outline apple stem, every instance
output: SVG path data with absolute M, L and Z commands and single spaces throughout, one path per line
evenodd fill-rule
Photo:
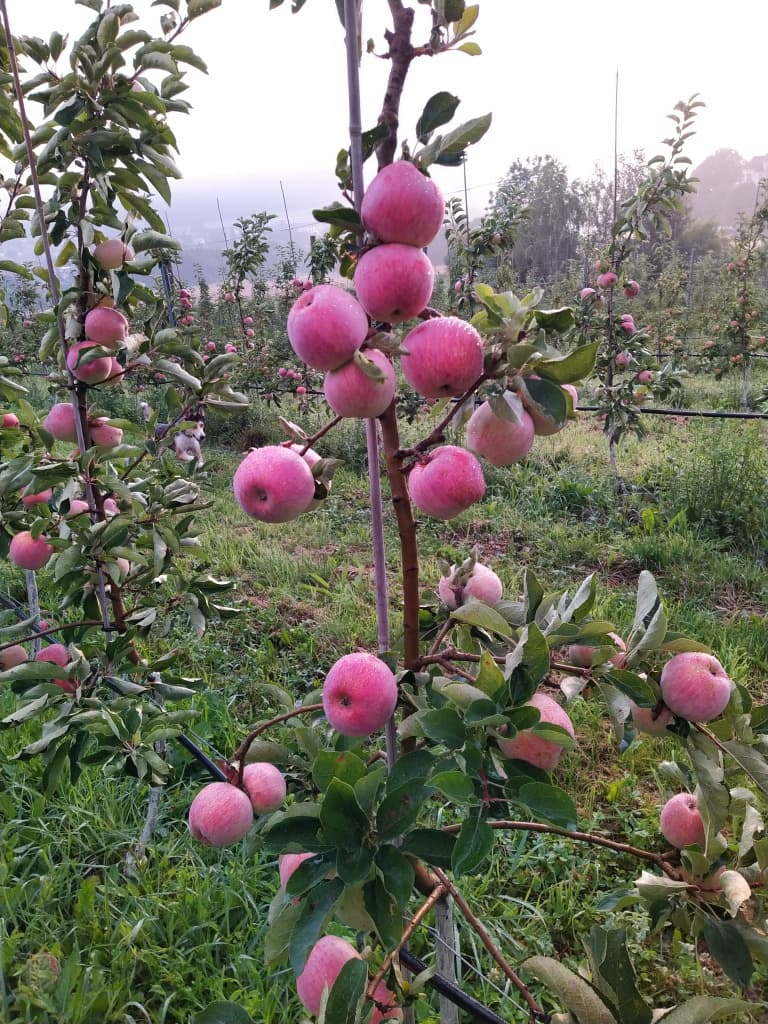
M 248 734 L 234 753 L 232 759 L 239 762 L 238 777 L 237 785 L 242 788 L 243 774 L 248 751 L 255 740 L 260 735 L 275 725 L 296 716 L 315 712 L 323 709 L 322 703 L 301 706 L 276 716 L 261 724 L 255 728 Z

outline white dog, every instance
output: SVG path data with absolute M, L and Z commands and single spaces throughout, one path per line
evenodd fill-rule
M 195 461 L 200 468 L 204 465 L 204 461 L 200 443 L 205 437 L 204 420 L 198 417 L 195 421 L 196 425 L 185 430 L 177 430 L 174 435 L 173 441 L 176 454 L 179 459 L 186 462 Z M 159 440 L 164 438 L 168 430 L 168 423 L 155 423 L 155 438 Z M 147 423 L 151 419 L 152 410 L 146 402 L 141 402 L 140 405 L 144 422 Z

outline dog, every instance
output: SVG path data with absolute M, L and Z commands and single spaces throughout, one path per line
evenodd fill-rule
M 174 447 L 177 458 L 185 462 L 195 461 L 199 468 L 205 464 L 200 443 L 205 439 L 204 419 L 199 412 L 194 418 L 195 426 L 184 430 L 178 430 L 174 433 L 173 440 Z M 154 429 L 154 436 L 156 440 L 164 440 L 169 430 L 169 424 L 157 422 Z M 143 422 L 148 423 L 153 412 L 147 402 L 140 402 Z

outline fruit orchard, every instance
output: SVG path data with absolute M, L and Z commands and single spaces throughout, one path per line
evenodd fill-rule
M 190 111 L 184 69 L 206 66 L 181 40 L 190 23 L 213 15 L 222 0 L 162 0 L 145 20 L 129 4 L 82 0 L 94 18 L 80 39 L 15 37 L 1 0 L 0 154 L 13 168 L 0 240 L 31 238 L 44 266 L 0 265 L 21 283 L 5 296 L 2 325 L 17 354 L 0 356 L 0 651 L 7 890 L 0 997 L 9 1021 L 188 1020 L 196 1024 L 315 1017 L 324 1024 L 457 1020 L 453 1005 L 473 1019 L 649 1024 L 761 1019 L 768 952 L 766 925 L 768 746 L 764 679 L 732 646 L 722 653 L 677 626 L 686 608 L 667 609 L 649 567 L 638 565 L 624 628 L 606 615 L 597 572 L 538 572 L 534 544 L 513 575 L 492 523 L 507 514 L 498 494 L 540 487 L 573 502 L 558 473 L 585 384 L 597 400 L 615 469 L 617 442 L 639 432 L 642 395 L 668 396 L 681 386 L 677 367 L 659 365 L 650 336 L 619 303 L 641 301 L 646 284 L 632 262 L 650 231 L 662 232 L 693 185 L 682 150 L 700 101 L 678 102 L 667 156 L 652 158 L 571 304 L 548 304 L 543 287 L 512 291 L 479 279 L 514 239 L 514 218 L 490 217 L 465 241 L 459 209 L 448 205 L 448 234 L 468 261 L 467 275 L 440 305 L 429 247 L 447 216 L 429 168 L 458 165 L 492 124 L 486 112 L 451 127 L 459 100 L 443 90 L 425 101 L 412 150 L 400 152 L 399 105 L 412 61 L 448 52 L 479 57 L 480 9 L 461 0 L 435 0 L 417 12 L 393 0 L 383 39 L 391 77 L 376 126 L 359 129 L 356 2 L 335 5 L 346 31 L 351 136 L 336 165 L 341 201 L 315 212 L 332 240 L 311 261 L 307 280 L 292 262 L 272 296 L 262 281 L 270 214 L 241 218 L 219 297 L 173 277 L 171 255 L 179 249 L 156 208 L 179 175 L 172 124 Z M 473 906 L 485 878 L 497 876 L 511 907 L 538 915 L 525 890 L 556 861 L 576 897 L 592 872 L 602 875 L 588 928 L 541 916 L 549 937 L 568 930 L 569 941 L 526 945 Z M 56 864 L 43 864 L 50 810 L 103 790 L 98 816 L 83 815 L 83 886 L 68 896 L 52 895 Z M 117 920 L 111 956 L 135 964 L 125 997 L 109 987 L 109 901 L 133 900 L 174 858 L 199 864 L 200 883 L 177 887 L 172 869 L 153 913 Z M 746 309 L 732 335 L 747 350 L 761 319 L 759 277 L 763 207 L 741 231 L 734 297 Z M 237 456 L 200 451 L 204 422 L 248 415 L 250 393 L 275 432 Z M 348 584 L 361 575 L 355 610 L 333 623 L 334 588 L 305 540 L 339 503 L 346 521 L 327 528 Z M 201 984 L 162 967 L 225 904 Z M 697 985 L 661 985 L 643 971 L 643 949 L 654 943 L 698 966 Z M 454 965 L 431 963 L 434 944 L 458 935 L 459 919 L 481 970 L 478 985 L 462 985 Z M 104 849 L 99 838 L 122 807 L 147 803 L 142 833 Z M 614 821 L 611 803 L 626 798 L 626 764 L 643 799 L 654 792 L 653 820 Z M 289 561 L 309 563 L 290 600 L 303 605 L 302 619 L 283 623 L 277 601 Z M 257 588 L 234 549 L 284 544 Z M 342 437 L 351 420 L 365 430 L 365 473 L 344 467 Z M 46 902 L 66 919 L 44 948 L 25 945 Z M 599 768 L 604 808 L 578 788 L 579 772 Z M 239 702 L 228 687 L 254 667 L 266 677 Z M 76 937 L 85 923 L 100 930 L 98 962 Z M 358 527 L 364 565 L 333 535 Z M 155 942 L 142 938 L 165 917 L 177 923 Z M 231 983 L 245 959 L 255 965 L 249 986 Z M 237 897 L 223 879 L 242 865 L 245 879 Z M 286 336 L 272 343 L 276 309 Z M 187 827 L 168 816 L 182 804 Z

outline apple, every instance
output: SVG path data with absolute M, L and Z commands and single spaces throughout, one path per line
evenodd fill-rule
M 441 599 L 448 609 L 453 610 L 460 606 L 470 598 L 475 598 L 488 604 L 494 604 L 501 599 L 503 591 L 501 580 L 495 572 L 487 566 L 478 562 L 474 566 L 463 586 L 454 584 L 455 565 L 451 566 L 451 575 L 441 577 L 438 586 L 438 592 Z
M 59 643 L 53 643 L 41 649 L 36 656 L 34 660 L 53 663 L 63 668 L 72 660 L 66 645 Z M 71 693 L 75 693 L 77 689 L 77 682 L 64 678 L 54 678 L 52 682 L 66 692 Z
M 324 988 L 331 989 L 345 963 L 352 959 L 360 959 L 360 953 L 346 940 L 334 935 L 325 935 L 319 939 L 311 949 L 302 972 L 297 978 L 296 984 L 298 997 L 307 1011 L 314 1015 L 319 1014 Z M 384 1021 L 403 1021 L 403 1009 L 395 1004 L 394 997 L 383 981 L 376 988 L 373 995 L 374 1001 L 386 1009 L 380 1010 L 377 1006 L 372 1015 L 370 1024 L 380 1024 Z
M 121 428 L 110 425 L 107 421 L 107 417 L 98 417 L 89 424 L 90 435 L 92 443 L 95 445 L 114 447 L 118 445 L 122 442 L 123 432 Z
M 699 652 L 685 652 L 673 656 L 666 664 L 662 672 L 660 682 L 663 701 L 674 714 L 690 721 L 707 722 L 718 717 L 728 704 L 733 684 L 718 660 L 710 654 Z
M 324 382 L 324 393 L 329 406 L 338 416 L 373 419 L 381 415 L 390 405 L 394 397 L 396 389 L 395 371 L 390 361 L 384 353 L 375 349 L 367 349 L 363 354 L 383 375 L 383 380 L 376 380 L 368 376 L 362 368 L 353 359 L 336 369 L 327 373 Z M 297 388 L 297 393 L 302 389 Z
M 20 422 L 17 416 L 13 413 L 6 413 L 2 415 L 2 420 L 0 421 L 0 425 L 3 428 L 17 428 L 20 426 Z
M 364 228 L 386 243 L 401 243 L 422 248 L 430 244 L 439 232 L 443 222 L 445 207 L 443 198 L 437 186 L 410 162 L 402 160 L 383 167 L 370 184 L 363 198 L 360 212 Z
M 566 658 L 570 664 L 576 667 L 587 668 L 592 667 L 592 660 L 596 647 L 585 644 L 571 644 L 566 649 Z M 626 649 L 626 645 L 622 638 L 614 633 L 606 634 L 620 650 L 608 660 L 619 668 L 623 668 L 626 660 L 624 653 Z
M 25 662 L 28 660 L 28 654 L 25 648 L 20 645 L 13 645 L 0 650 L 0 670 L 5 671 Z
M 101 383 L 113 374 L 113 356 L 99 356 L 86 362 L 78 362 L 84 354 L 100 347 L 95 342 L 88 340 L 72 345 L 67 354 L 66 363 L 69 370 L 77 380 L 90 384 L 96 384 Z
M 104 270 L 116 270 L 122 267 L 123 263 L 132 261 L 135 257 L 135 253 L 131 246 L 118 239 L 110 239 L 96 245 L 93 252 L 94 259 Z
M 704 846 L 706 839 L 706 833 L 702 817 L 698 808 L 697 799 L 694 794 L 683 792 L 675 795 L 664 804 L 660 816 L 660 829 L 665 839 L 673 846 L 679 849 L 693 845 Z
M 247 515 L 264 522 L 279 523 L 295 519 L 305 511 L 314 497 L 315 485 L 312 473 L 306 461 L 294 451 L 282 446 L 265 446 L 249 453 L 240 464 L 234 474 L 233 488 L 236 499 Z
M 247 794 L 237 787 L 226 782 L 214 782 L 207 785 L 197 793 L 189 809 L 188 822 L 190 833 L 204 844 L 213 847 L 224 847 L 236 843 L 246 835 L 253 822 L 253 807 Z
M 614 287 L 618 279 L 617 275 L 612 271 L 607 271 L 597 275 L 596 282 L 599 288 L 604 289 L 610 289 Z
M 297 854 L 288 853 L 280 855 L 278 859 L 278 869 L 281 886 L 285 888 L 289 879 L 303 861 L 313 857 L 317 854 L 310 852 L 296 853 Z
M 585 287 L 580 290 L 579 295 L 581 301 L 593 300 L 591 299 L 598 294 L 595 289 L 590 287 Z
M 434 269 L 428 257 L 417 247 L 395 243 L 387 243 L 369 250 L 360 257 L 354 276 L 354 283 L 360 304 L 372 319 L 390 324 L 398 324 L 416 317 L 428 304 L 432 291 L 434 279 Z
M 571 395 L 574 410 L 575 412 L 578 400 L 578 392 L 575 386 L 571 384 L 568 383 L 560 385 L 563 390 L 567 392 Z
M 110 357 L 110 370 L 108 375 L 102 383 L 103 387 L 113 387 L 121 384 L 126 372 L 125 368 L 121 365 L 118 359 L 114 357 Z
M 348 291 L 333 285 L 319 285 L 303 293 L 292 306 L 287 318 L 287 332 L 291 346 L 300 359 L 316 369 L 324 371 L 334 370 L 349 360 L 365 339 L 368 332 L 368 319 L 360 303 Z
M 486 486 L 481 466 L 473 454 L 465 449 L 457 446 L 443 445 L 426 455 L 412 467 L 408 480 L 408 488 L 412 502 L 423 512 L 438 519 L 452 519 L 483 498 Z
M 355 737 L 365 737 L 382 729 L 394 711 L 399 696 L 395 676 L 385 662 L 374 655 L 362 651 L 345 655 L 336 661 L 326 676 L 322 691 L 322 701 L 325 714 L 331 726 L 343 735 Z
M 21 531 L 12 538 L 9 547 L 9 556 L 12 562 L 20 568 L 32 570 L 40 569 L 46 564 L 55 550 L 48 542 L 44 534 L 34 539 L 30 531 Z
M 467 424 L 467 447 L 473 452 L 484 457 L 494 466 L 501 467 L 510 465 L 525 457 L 532 447 L 535 436 L 535 423 L 529 412 L 525 410 L 519 397 L 508 391 L 505 395 L 506 401 L 518 418 L 518 423 L 503 419 L 496 415 L 489 402 L 484 402 L 474 411 Z
M 653 371 L 646 369 L 641 371 L 637 375 L 637 379 L 639 383 L 645 384 L 649 384 L 653 381 L 654 377 Z
M 129 323 L 124 314 L 120 310 L 100 305 L 90 310 L 85 316 L 84 327 L 87 339 L 102 346 L 114 349 L 121 347 L 128 335 Z
M 564 748 L 555 742 L 541 737 L 530 731 L 524 730 L 519 732 L 511 739 L 498 739 L 499 749 L 505 757 L 525 761 L 546 771 L 552 771 L 558 764 Z M 526 704 L 538 709 L 540 713 L 540 722 L 554 724 L 563 728 L 575 739 L 575 732 L 569 716 L 558 703 L 544 693 L 536 692 Z
M 251 802 L 254 811 L 258 814 L 268 814 L 278 809 L 284 801 L 286 796 L 286 783 L 282 772 L 274 765 L 268 762 L 256 762 L 245 766 L 243 773 L 243 784 Z
M 629 298 L 634 298 L 639 294 L 640 288 L 639 283 L 634 280 L 627 280 L 624 284 L 624 294 Z
M 621 329 L 631 336 L 636 332 L 636 328 L 634 322 L 630 319 L 621 319 L 620 325 Z
M 25 507 L 31 507 L 37 504 L 44 504 L 48 502 L 52 496 L 53 492 L 52 488 L 48 488 L 40 492 L 32 494 L 27 493 L 27 488 L 25 488 L 22 497 L 22 505 Z
M 57 440 L 75 442 L 77 438 L 74 409 L 71 403 L 66 402 L 54 404 L 43 421 L 43 428 L 47 431 Z
M 625 367 L 631 364 L 633 358 L 631 354 L 625 350 L 616 354 L 614 358 L 614 361 L 617 367 Z
M 109 519 L 118 514 L 120 510 L 115 499 L 107 497 L 103 503 L 103 508 L 106 518 Z
M 429 318 L 411 330 L 406 336 L 403 343 L 408 353 L 401 356 L 401 368 L 406 379 L 415 391 L 426 398 L 458 397 L 468 390 L 482 374 L 484 361 L 483 341 L 477 330 L 470 324 L 455 316 Z
M 638 732 L 656 736 L 669 736 L 668 727 L 673 718 L 672 712 L 663 705 L 654 718 L 655 709 L 640 707 L 631 701 L 630 705 L 632 720 Z

